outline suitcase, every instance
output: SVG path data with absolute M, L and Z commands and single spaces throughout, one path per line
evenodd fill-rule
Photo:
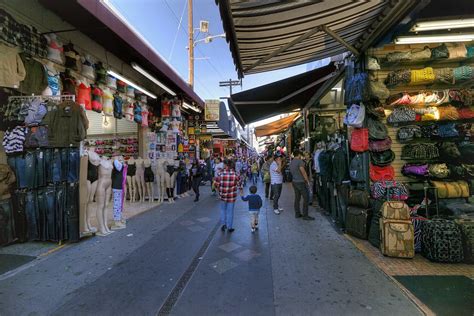
M 464 218 L 460 219 L 456 219 L 455 222 L 459 225 L 461 232 L 462 241 L 464 257 L 464 261 L 468 263 L 474 263 L 474 218 L 465 219 Z
M 370 244 L 377 248 L 380 248 L 380 223 L 381 214 L 380 210 L 383 203 L 382 201 L 378 200 L 372 200 L 373 209 L 373 215 L 370 224 L 368 236 L 368 240 Z
M 420 216 L 414 216 L 410 218 L 412 222 L 414 227 L 414 234 L 415 252 L 419 253 L 422 249 L 422 227 L 427 218 Z
M 370 213 L 370 209 L 362 208 L 358 207 L 348 206 L 346 214 L 346 231 L 353 236 L 363 239 L 368 239 L 368 222 Z
M 387 201 L 383 203 L 381 213 L 382 211 L 382 216 L 384 219 L 405 220 L 409 220 L 410 218 L 410 210 L 408 206 L 405 202 L 401 201 Z
M 422 228 L 422 254 L 428 259 L 435 262 L 442 262 L 453 263 L 462 262 L 464 258 L 461 234 L 461 230 L 457 224 L 454 221 L 442 219 L 434 219 L 425 221 Z
M 380 222 L 381 240 L 380 248 L 383 255 L 391 257 L 404 258 L 412 258 L 415 256 L 414 239 L 414 228 L 411 220 L 398 220 L 381 218 Z

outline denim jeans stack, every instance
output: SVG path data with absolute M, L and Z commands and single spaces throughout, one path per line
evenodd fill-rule
M 17 186 L 13 198 L 13 202 L 16 237 L 21 241 L 60 241 L 64 240 L 79 241 L 79 172 L 80 156 L 78 148 L 62 148 L 29 150 L 19 155 L 8 156 L 8 164 L 16 174 Z

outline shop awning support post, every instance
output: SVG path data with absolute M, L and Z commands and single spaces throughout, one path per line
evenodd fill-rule
M 306 152 L 310 152 L 310 142 L 309 135 L 308 116 L 308 109 L 304 108 L 302 112 L 303 112 L 304 131 L 305 143 L 304 141 L 305 150 Z
M 361 53 L 358 50 L 348 43 L 341 37 L 336 33 L 330 29 L 325 25 L 322 25 L 321 28 L 325 33 L 344 46 L 353 53 L 357 56 Z

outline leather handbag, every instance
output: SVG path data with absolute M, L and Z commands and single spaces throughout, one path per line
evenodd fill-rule
M 446 45 L 444 44 L 441 45 L 431 49 L 431 58 L 434 59 L 440 59 L 449 58 L 449 51 Z
M 363 152 L 368 150 L 369 148 L 369 133 L 367 128 L 361 128 L 357 129 L 354 129 L 351 134 L 351 138 L 350 147 L 352 151 L 359 152 Z
M 376 119 L 369 117 L 367 119 L 367 124 L 369 132 L 369 138 L 372 139 L 379 140 L 383 140 L 387 138 L 388 134 L 388 132 L 387 128 L 384 123 Z
M 462 180 L 458 181 L 449 182 L 441 181 L 431 181 L 431 183 L 437 190 L 438 194 L 438 198 L 459 198 L 463 197 L 464 198 L 469 197 L 469 186 L 467 182 Z
M 344 120 L 344 124 L 358 128 L 362 128 L 365 116 L 365 106 L 361 103 L 360 105 L 356 104 L 352 104 L 347 113 Z
M 429 167 L 429 172 L 430 176 L 441 179 L 447 178 L 450 174 L 450 171 L 446 163 L 442 163 L 438 164 L 431 164 Z
M 369 206 L 369 196 L 365 190 L 359 190 L 355 189 L 350 191 L 349 198 L 349 205 L 352 206 L 364 208 L 368 208 Z
M 411 76 L 410 85 L 423 85 L 433 83 L 435 80 L 435 75 L 434 71 L 432 67 L 427 67 L 422 69 L 416 70 L 411 70 Z
M 370 179 L 375 182 L 378 181 L 385 181 L 383 180 L 389 181 L 394 179 L 395 171 L 394 173 L 394 168 L 391 166 L 386 166 L 382 167 L 371 164 L 370 165 L 369 173 L 370 175 Z
M 371 163 L 377 166 L 381 166 L 381 167 L 390 165 L 394 160 L 395 158 L 395 153 L 390 149 L 385 151 L 379 152 L 370 152 Z
M 402 201 L 387 201 L 385 202 L 384 202 L 381 209 L 383 219 L 407 220 L 410 219 L 410 209 L 406 203 Z
M 370 140 L 369 143 L 369 150 L 375 152 L 379 152 L 389 150 L 391 147 L 392 141 L 389 135 L 388 137 L 382 140 Z
M 429 173 L 429 165 L 427 164 L 406 164 L 402 167 L 401 171 L 403 175 L 408 176 L 424 177 L 428 175 Z

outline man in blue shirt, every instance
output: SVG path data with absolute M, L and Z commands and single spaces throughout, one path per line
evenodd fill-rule
M 251 230 L 253 234 L 258 228 L 258 219 L 260 208 L 261 208 L 263 203 L 261 197 L 257 194 L 257 188 L 256 186 L 252 186 L 249 188 L 250 194 L 246 196 L 243 196 L 243 190 L 240 191 L 240 194 L 243 201 L 248 201 L 249 213 L 251 216 Z

